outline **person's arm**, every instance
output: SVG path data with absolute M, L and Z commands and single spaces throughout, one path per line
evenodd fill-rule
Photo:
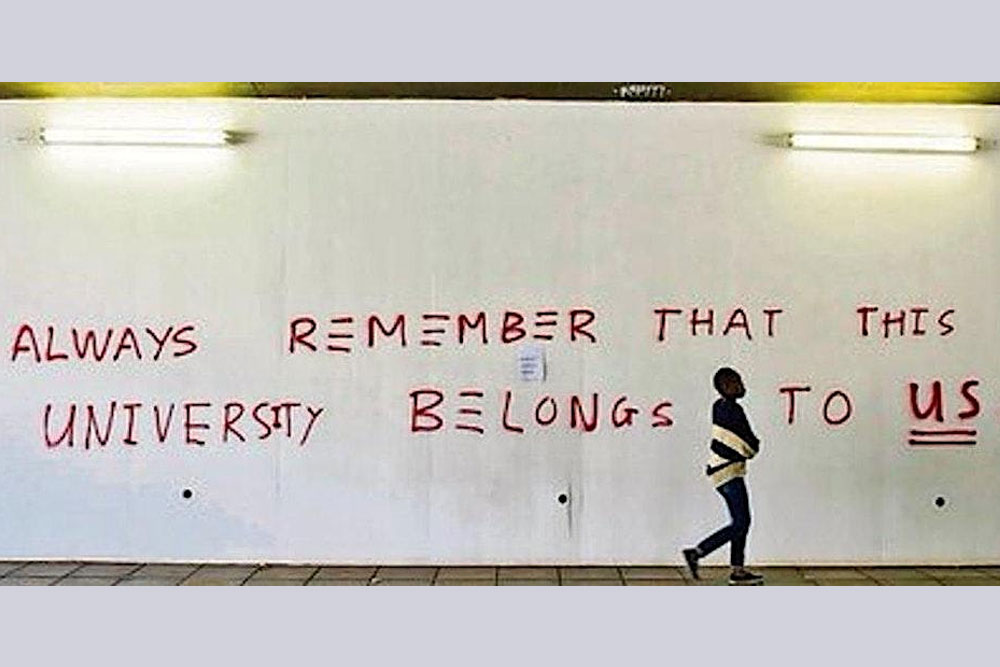
M 709 448 L 712 452 L 727 461 L 737 462 L 746 460 L 747 458 L 731 447 L 714 438 Z
M 759 452 L 760 441 L 754 432 L 742 407 L 736 404 L 738 411 L 739 429 L 738 433 L 754 453 L 746 458 L 751 458 Z

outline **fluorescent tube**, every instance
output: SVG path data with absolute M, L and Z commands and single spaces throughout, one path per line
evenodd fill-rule
M 890 134 L 846 134 L 792 133 L 787 136 L 788 147 L 798 149 L 869 152 L 957 153 L 973 153 L 981 146 L 979 140 L 972 136 L 937 136 Z
M 108 129 L 86 128 L 43 128 L 39 135 L 41 142 L 47 145 L 96 145 L 119 146 L 225 146 L 232 141 L 232 134 L 225 130 L 157 129 Z

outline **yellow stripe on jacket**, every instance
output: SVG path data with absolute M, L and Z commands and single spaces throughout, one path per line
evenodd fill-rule
M 729 481 L 738 477 L 744 477 L 746 473 L 746 463 L 742 461 L 737 462 L 732 462 L 719 470 L 709 475 L 709 479 L 716 488 Z
M 720 456 L 712 452 L 707 463 L 709 468 L 723 467 L 708 476 L 713 485 L 717 487 L 737 477 L 743 477 L 746 473 L 746 463 L 743 461 L 731 461 Z
M 713 440 L 717 440 L 747 459 L 753 458 L 756 453 L 741 437 L 729 430 L 717 425 L 713 425 L 711 436 Z

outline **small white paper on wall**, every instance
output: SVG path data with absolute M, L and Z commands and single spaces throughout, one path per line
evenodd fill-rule
M 518 353 L 518 373 L 520 380 L 528 382 L 539 382 L 545 380 L 545 357 L 543 348 L 538 345 L 528 345 L 521 347 Z

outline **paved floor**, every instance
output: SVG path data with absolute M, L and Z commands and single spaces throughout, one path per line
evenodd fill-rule
M 276 585 L 281 586 L 355 586 L 378 585 L 411 586 L 505 586 L 619 586 L 623 585 L 638 586 L 725 585 L 728 568 L 704 567 L 701 581 L 693 581 L 685 569 L 676 567 L 473 567 L 333 566 L 314 566 L 105 563 L 21 562 L 0 561 L 0 586 L 93 586 L 195 586 L 199 585 L 234 586 Z M 1000 585 L 999 567 L 763 567 L 754 569 L 765 576 L 767 584 L 785 586 L 838 585 L 967 586 Z

